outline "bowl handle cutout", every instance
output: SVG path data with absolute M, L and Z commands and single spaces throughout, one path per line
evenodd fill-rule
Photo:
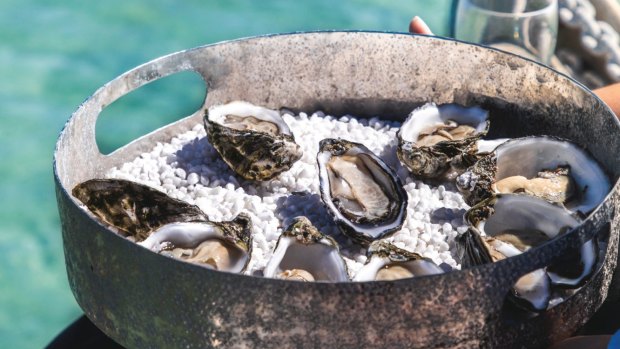
M 102 86 L 81 104 L 64 126 L 57 143 L 54 158 L 56 174 L 66 188 L 71 188 L 78 183 L 93 178 L 101 177 L 109 169 L 131 159 L 148 150 L 157 142 L 166 142 L 173 136 L 172 131 L 165 132 L 170 125 L 159 128 L 107 154 L 102 153 L 97 143 L 96 127 L 98 119 L 103 110 L 122 97 L 143 86 L 160 79 L 183 72 L 198 74 L 204 83 L 204 93 L 201 106 L 189 116 L 174 122 L 176 132 L 190 129 L 202 115 L 203 106 L 206 99 L 206 91 L 210 85 L 204 64 L 199 58 L 185 51 L 182 51 L 156 59 L 130 70 Z M 125 122 L 129 118 L 123 115 L 113 117 L 120 122 Z M 139 115 L 143 117 L 149 117 L 149 115 Z M 106 137 L 114 138 L 114 134 Z
M 202 76 L 191 70 L 176 73 L 152 81 L 125 95 L 103 108 L 96 122 L 95 135 L 98 148 L 102 154 L 108 155 L 132 142 L 154 131 L 185 117 L 197 114 L 202 108 L 206 95 L 206 86 Z

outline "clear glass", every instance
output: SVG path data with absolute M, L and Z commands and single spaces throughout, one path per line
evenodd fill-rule
M 558 9 L 557 0 L 460 0 L 458 4 L 455 27 L 455 37 L 461 40 L 473 42 L 491 46 L 518 54 L 548 65 L 555 49 L 558 26 Z

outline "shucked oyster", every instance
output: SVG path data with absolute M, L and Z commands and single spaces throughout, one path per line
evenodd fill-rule
M 161 227 L 139 244 L 158 253 L 164 254 L 212 269 L 237 273 L 242 272 L 246 267 L 250 259 L 252 243 L 251 230 L 251 219 L 247 215 L 242 213 L 230 222 L 220 222 L 200 221 L 171 223 Z
M 246 179 L 253 180 L 268 180 L 289 169 L 302 155 L 301 149 L 295 142 L 292 132 L 277 111 L 264 108 L 245 102 L 236 101 L 230 103 L 209 108 L 204 117 L 206 131 L 209 141 L 222 157 L 225 162 L 239 175 Z
M 101 220 L 115 228 L 123 235 L 130 237 L 141 245 L 157 252 L 202 265 L 213 269 L 234 272 L 241 272 L 248 263 L 251 250 L 251 219 L 243 213 L 230 222 L 211 222 L 206 215 L 196 206 L 174 199 L 163 193 L 147 186 L 126 180 L 110 179 L 94 179 L 78 184 L 73 190 L 73 195 L 87 206 L 89 210 Z
M 73 188 L 72 194 L 85 205 L 94 214 L 102 221 L 116 228 L 122 235 L 131 237 L 139 242 L 145 239 L 155 230 L 166 224 L 174 222 L 201 221 L 208 220 L 207 215 L 196 206 L 187 203 L 173 198 L 164 193 L 147 186 L 130 181 L 117 179 L 93 179 L 79 184 Z
M 457 238 L 462 256 L 463 267 L 490 263 L 521 254 L 554 238 L 577 226 L 580 221 L 563 208 L 536 197 L 516 194 L 500 194 L 484 201 L 475 206 L 466 213 L 466 219 L 471 228 Z M 585 282 L 594 269 L 597 257 L 594 241 L 588 241 L 570 256 L 546 268 L 539 269 L 522 276 L 516 283 L 509 299 L 518 305 L 528 310 L 541 311 L 548 307 L 551 296 L 552 285 L 564 287 L 577 287 Z
M 489 127 L 488 112 L 478 107 L 464 107 L 454 104 L 443 105 L 438 107 L 433 103 L 429 103 L 413 111 L 402 125 L 397 134 L 399 142 L 397 153 L 400 160 L 411 172 L 415 176 L 419 178 L 436 178 L 443 175 L 450 167 L 453 160 L 457 159 L 459 164 L 465 159 L 471 158 L 476 152 L 476 141 L 487 133 Z
M 523 193 L 540 197 L 546 200 L 565 205 L 570 211 L 588 214 L 601 202 L 609 192 L 611 187 L 609 179 L 596 161 L 584 150 L 570 141 L 546 136 L 536 136 L 510 140 L 498 146 L 493 152 L 482 158 L 457 178 L 456 183 L 459 190 L 464 196 L 468 204 L 473 205 L 495 193 Z
M 318 231 L 306 217 L 297 217 L 293 222 L 282 234 L 279 238 L 273 254 L 264 271 L 264 276 L 274 278 L 307 282 L 314 281 L 344 282 L 349 280 L 346 264 L 339 252 L 338 244 L 331 238 Z
M 340 139 L 325 139 L 320 142 L 320 147 L 317 157 L 319 171 L 320 189 L 321 197 L 329 213 L 333 216 L 341 231 L 362 244 L 366 244 L 399 230 L 404 222 L 407 204 L 407 195 L 394 171 L 387 166 L 383 161 L 362 144 L 355 143 Z
M 441 274 L 444 271 L 431 260 L 423 257 L 421 255 L 401 249 L 389 243 L 380 241 L 375 241 L 370 246 L 368 250 L 368 258 L 366 263 L 358 272 L 355 277 L 354 281 L 387 281 L 427 275 Z

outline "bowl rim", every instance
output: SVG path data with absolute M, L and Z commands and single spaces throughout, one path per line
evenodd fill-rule
M 401 32 L 373 30 L 313 30 L 311 31 L 296 31 L 280 33 L 271 33 L 238 38 L 216 42 L 174 52 L 161 56 L 134 67 L 111 80 L 100 87 L 82 102 L 67 121 L 58 135 L 53 157 L 53 169 L 55 184 L 70 201 L 84 214 L 109 233 L 133 245 L 138 245 L 115 232 L 97 218 L 77 200 L 63 184 L 60 178 L 57 164 L 61 138 L 65 135 L 68 126 L 79 110 L 96 95 L 107 88 L 110 82 L 131 75 L 141 68 L 149 66 L 168 60 L 172 57 L 211 47 L 254 40 L 264 38 L 271 38 L 317 34 L 372 34 L 411 37 L 418 37 L 473 46 L 503 54 L 518 60 L 523 60 L 543 69 L 547 69 L 569 81 L 598 102 L 609 114 L 613 115 L 611 109 L 595 93 L 580 82 L 569 76 L 537 61 L 497 48 L 443 36 L 415 34 L 406 32 Z M 594 218 L 604 211 L 603 206 L 608 205 L 612 195 L 620 189 L 620 178 L 613 182 L 613 177 L 609 177 L 613 184 L 610 191 L 602 202 L 576 227 L 562 236 L 546 242 L 519 255 L 495 263 L 474 266 L 463 269 L 452 269 L 441 274 L 420 276 L 406 279 L 387 281 L 352 281 L 332 282 L 318 281 L 306 283 L 271 278 L 255 275 L 250 275 L 211 270 L 202 266 L 158 254 L 142 246 L 139 246 L 162 258 L 169 258 L 189 268 L 206 271 L 207 275 L 211 272 L 229 277 L 238 277 L 254 279 L 258 282 L 278 283 L 283 282 L 287 284 L 294 283 L 302 284 L 306 287 L 332 287 L 340 285 L 380 285 L 389 284 L 393 285 L 408 284 L 422 278 L 443 278 L 447 275 L 455 275 L 469 271 L 477 273 L 494 269 L 501 269 L 507 264 L 522 264 L 538 251 L 553 252 L 555 245 L 561 243 L 577 243 L 579 235 L 587 234 L 582 227 L 593 225 L 585 223 L 592 222 Z M 138 138 L 111 153 L 103 156 L 113 156 L 118 151 L 134 143 Z M 620 122 L 619 118 L 614 118 L 614 125 L 620 132 Z M 589 279 L 600 272 L 603 259 Z M 607 250 L 603 251 L 599 250 L 607 258 Z M 604 169 L 608 175 L 610 170 Z M 527 268 L 531 271 L 537 268 Z M 180 122 L 183 118 L 172 123 Z

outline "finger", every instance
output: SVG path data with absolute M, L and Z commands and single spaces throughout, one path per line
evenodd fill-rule
M 430 29 L 427 25 L 420 17 L 416 16 L 410 21 L 409 26 L 409 31 L 410 33 L 427 35 L 433 35 L 432 31 Z
M 620 117 L 620 83 L 616 83 L 618 84 L 611 85 L 594 90 L 593 92 L 607 104 L 618 117 Z

